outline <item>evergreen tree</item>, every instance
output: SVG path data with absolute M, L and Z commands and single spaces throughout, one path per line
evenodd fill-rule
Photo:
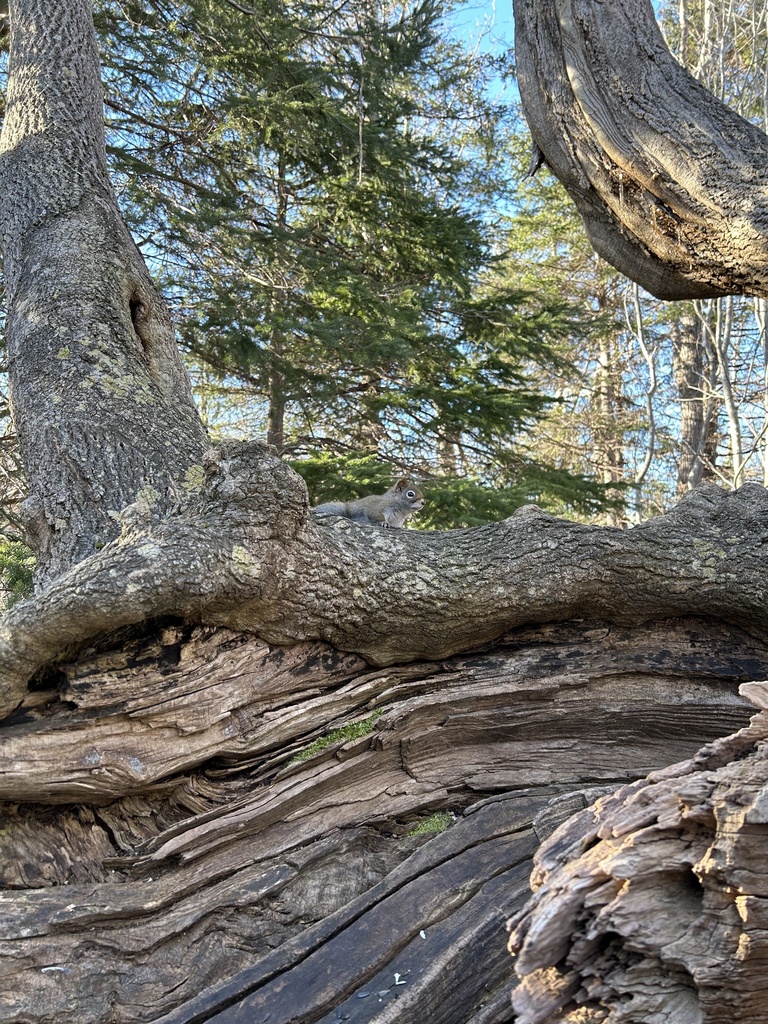
M 489 272 L 502 244 L 486 206 L 503 195 L 504 177 L 496 146 L 503 110 L 484 96 L 490 62 L 441 37 L 447 5 L 428 0 L 406 7 L 356 0 L 338 10 L 266 0 L 250 7 L 219 2 L 162 6 L 128 23 L 117 5 L 104 4 L 98 21 L 106 44 L 113 161 L 126 173 L 122 200 L 145 247 L 161 236 L 176 255 L 160 269 L 179 311 L 183 342 L 191 355 L 216 371 L 223 392 L 242 381 L 253 393 L 249 426 L 295 457 L 312 485 L 331 497 L 318 475 L 333 461 L 352 490 L 367 488 L 369 457 L 441 480 L 441 493 L 457 478 L 464 501 L 451 501 L 455 511 L 491 485 L 498 489 L 494 504 L 507 512 L 523 500 L 548 501 L 548 487 L 565 504 L 593 508 L 603 499 L 599 487 L 529 457 L 520 442 L 549 402 L 525 376 L 529 362 L 554 363 L 552 344 L 570 315 L 560 300 L 546 303 L 516 287 L 490 283 Z M 474 522 L 478 508 L 467 507 L 454 523 Z
M 504 515 L 526 500 L 589 515 L 605 502 L 605 492 L 582 472 L 534 451 L 529 438 L 551 400 L 530 376 L 534 365 L 544 380 L 560 363 L 555 344 L 573 325 L 574 308 L 532 282 L 508 284 L 493 272 L 505 244 L 496 209 L 508 193 L 508 169 L 502 157 L 507 109 L 487 88 L 502 63 L 445 36 L 448 0 L 421 0 L 403 7 L 379 0 L 352 0 L 340 8 L 266 0 L 251 4 L 222 0 L 143 4 L 96 0 L 95 19 L 101 41 L 108 117 L 108 151 L 122 206 L 133 233 L 172 301 L 200 401 L 216 433 L 264 434 L 303 471 L 314 497 L 352 496 L 388 486 L 393 473 L 411 472 L 432 483 L 424 525 L 467 525 Z

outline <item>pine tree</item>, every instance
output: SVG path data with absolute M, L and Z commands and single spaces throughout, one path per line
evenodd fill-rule
M 217 432 L 262 434 L 297 463 L 315 494 L 332 497 L 335 478 L 347 497 L 389 482 L 392 472 L 409 471 L 434 481 L 431 525 L 464 525 L 507 513 L 526 500 L 589 512 L 603 502 L 603 491 L 581 475 L 531 456 L 526 439 L 551 400 L 530 380 L 530 365 L 555 366 L 554 343 L 574 314 L 560 301 L 493 280 L 492 269 L 503 247 L 494 207 L 504 195 L 506 170 L 499 158 L 506 108 L 487 97 L 486 81 L 496 71 L 489 59 L 445 38 L 446 1 L 426 0 L 404 7 L 374 0 L 355 0 L 337 10 L 310 2 L 201 0 L 144 6 L 103 0 L 95 5 L 107 90 L 109 154 L 123 209 L 140 246 L 175 306 L 182 342 Z

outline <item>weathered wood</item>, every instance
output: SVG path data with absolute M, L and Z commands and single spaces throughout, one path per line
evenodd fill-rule
M 286 651 L 250 636 L 165 622 L 146 634 L 117 635 L 48 678 L 58 688 L 33 692 L 2 734 L 4 811 L 0 855 L 4 890 L 0 895 L 0 1018 L 50 1024 L 222 1021 L 329 1022 L 348 1012 L 354 1021 L 443 1021 L 447 1024 L 490 1024 L 507 1019 L 512 972 L 504 946 L 503 920 L 526 900 L 529 859 L 544 832 L 574 808 L 566 801 L 547 807 L 552 797 L 589 785 L 612 789 L 674 759 L 690 756 L 701 743 L 743 725 L 750 707 L 736 692 L 741 682 L 768 674 L 768 644 L 734 627 L 689 618 L 631 628 L 595 621 L 516 629 L 491 647 L 433 663 L 413 663 L 372 670 L 360 659 L 310 642 Z M 371 719 L 369 735 L 335 741 L 303 761 L 289 762 L 298 751 L 343 722 Z M 437 809 L 452 812 L 456 821 L 434 838 L 412 833 L 415 825 Z M 141 750 L 145 774 L 124 769 L 127 751 Z M 27 803 L 9 802 L 21 787 Z
M 447 1022 L 465 1019 L 466 1008 L 481 999 L 483 991 L 509 980 L 509 966 L 499 954 L 503 903 L 528 892 L 529 859 L 537 843 L 529 819 L 545 798 L 522 797 L 488 802 L 408 859 L 383 882 L 338 915 L 332 932 L 326 922 L 314 937 L 311 929 L 256 970 L 247 971 L 215 996 L 221 1005 L 237 994 L 237 1002 L 211 1017 L 212 992 L 199 999 L 203 1019 L 229 1024 L 268 1019 L 301 1024 L 316 1020 L 351 1019 L 358 1022 L 413 1019 Z M 194 1003 L 161 1019 L 163 1024 L 194 1022 Z M 456 992 L 451 993 L 452 975 Z
M 768 743 L 768 715 L 761 710 L 748 727 L 701 750 L 693 759 L 651 774 L 648 779 L 623 788 L 567 821 L 539 850 L 533 880 L 537 892 L 531 904 L 511 922 L 510 949 L 516 953 L 516 970 L 523 979 L 513 998 L 519 1024 L 543 1024 L 552 1020 L 585 1022 L 609 1020 L 618 1024 L 661 1024 L 672 1019 L 683 1024 L 730 1024 L 734 1021 L 764 1022 L 767 1018 L 765 962 L 768 957 L 768 890 L 765 867 L 765 846 L 768 841 Z M 768 683 L 753 683 L 743 687 L 760 706 L 768 707 Z
M 271 771 L 322 732 L 386 709 L 375 730 L 384 749 L 394 732 L 410 777 L 429 777 L 433 765 L 446 785 L 458 776 L 480 791 L 510 784 L 550 784 L 579 772 L 589 750 L 592 778 L 615 778 L 630 736 L 648 751 L 655 743 L 674 756 L 689 732 L 697 736 L 722 734 L 719 718 L 728 702 L 717 673 L 730 673 L 735 680 L 753 679 L 764 671 L 764 644 L 742 632 L 700 623 L 674 630 L 649 623 L 635 631 L 602 623 L 513 633 L 490 654 L 456 656 L 439 664 L 418 663 L 371 671 L 360 658 L 315 643 L 276 649 L 251 636 L 200 627 L 165 627 L 147 640 L 123 641 L 120 650 L 87 656 L 72 666 L 61 666 L 63 700 L 75 708 L 23 722 L 0 733 L 0 798 L 36 801 L 107 800 L 144 791 L 164 778 L 196 767 L 215 756 L 237 763 L 257 758 Z M 589 738 L 573 730 L 578 716 L 592 715 L 593 730 Z M 613 651 L 625 654 L 632 646 L 632 663 L 612 664 Z M 707 635 L 707 650 L 700 649 L 699 635 Z M 23 704 L 16 718 L 30 718 Z M 734 698 L 736 722 L 742 703 Z M 541 638 L 552 635 L 553 650 Z

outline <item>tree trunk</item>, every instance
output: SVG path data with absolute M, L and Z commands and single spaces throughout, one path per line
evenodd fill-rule
M 621 386 L 621 367 L 618 362 L 614 337 L 601 334 L 598 344 L 596 382 L 594 401 L 596 417 L 593 433 L 593 445 L 600 470 L 600 480 L 607 485 L 620 485 L 624 474 L 624 433 Z M 607 525 L 618 526 L 621 519 L 618 510 L 605 513 L 604 520 Z M 622 495 L 617 486 L 606 492 L 607 496 L 620 499 Z M 601 299 L 600 308 L 604 305 Z
M 698 298 L 728 294 L 768 295 L 768 258 L 764 241 L 768 226 L 768 137 L 714 98 L 671 56 L 658 28 L 650 0 L 514 0 L 515 46 L 519 85 L 524 111 L 536 146 L 577 204 L 593 246 L 606 260 L 657 297 L 669 299 Z
M 543 1024 L 550 1021 L 610 1022 L 629 1024 L 762 1022 L 768 1019 L 764 965 L 767 951 L 764 843 L 768 837 L 768 761 L 766 757 L 768 715 L 762 710 L 742 732 L 704 748 L 692 759 L 658 772 L 603 799 L 562 826 L 539 851 L 533 879 L 537 892 L 532 906 L 513 921 L 510 947 L 517 955 L 516 970 L 524 979 L 514 998 L 518 1024 Z M 768 683 L 755 681 L 741 688 L 761 709 L 768 707 Z
M 23 511 L 37 562 L 38 584 L 45 583 L 109 541 L 119 531 L 118 512 L 139 499 L 159 515 L 188 487 L 190 469 L 207 445 L 167 312 L 122 221 L 107 177 L 104 142 L 101 86 L 95 40 L 87 0 L 13 0 L 7 110 L 0 139 L 0 224 L 7 292 L 7 347 L 14 416 L 31 489 Z
M 701 321 L 692 307 L 682 313 L 675 327 L 672 339 L 673 369 L 679 397 L 681 448 L 678 463 L 677 496 L 682 497 L 687 491 L 696 487 L 705 479 L 711 479 L 713 475 L 711 467 L 715 453 L 713 434 L 716 419 L 715 412 L 716 395 L 712 384 L 713 368 L 708 367 L 709 373 L 705 372 L 705 347 L 703 343 Z
M 275 324 L 270 332 L 268 390 L 267 442 L 281 452 L 285 446 L 285 426 L 286 404 L 284 373 L 282 367 L 286 355 L 284 332 Z M 288 190 L 286 160 L 282 145 L 278 155 L 275 229 L 283 236 L 288 229 Z M 286 290 L 284 284 L 287 271 L 282 236 L 278 245 L 279 256 L 274 262 L 272 268 L 274 291 L 271 305 L 272 313 L 285 315 Z

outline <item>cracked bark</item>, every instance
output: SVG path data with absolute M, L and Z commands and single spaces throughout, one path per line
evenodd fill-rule
M 703 748 L 694 758 L 651 775 L 604 798 L 563 825 L 537 853 L 533 882 L 537 891 L 533 903 L 511 923 L 510 949 L 517 953 L 516 968 L 523 980 L 514 998 L 518 1024 L 542 1024 L 549 1021 L 614 1021 L 623 1024 L 648 1024 L 671 1019 L 709 1024 L 766 1020 L 763 966 L 768 949 L 765 872 L 762 853 L 768 833 L 766 806 L 768 717 L 762 709 L 741 732 Z M 768 683 L 747 683 L 742 689 L 759 708 L 768 705 Z
M 0 137 L 0 233 L 7 293 L 7 351 L 13 413 L 30 486 L 22 511 L 37 560 L 37 581 L 40 586 L 118 534 L 117 513 L 140 496 L 161 515 L 184 490 L 208 442 L 193 403 L 190 386 L 177 349 L 168 313 L 121 218 L 107 175 L 99 65 L 88 0 L 54 3 L 49 0 L 21 0 L 10 4 L 11 39 L 7 108 Z

